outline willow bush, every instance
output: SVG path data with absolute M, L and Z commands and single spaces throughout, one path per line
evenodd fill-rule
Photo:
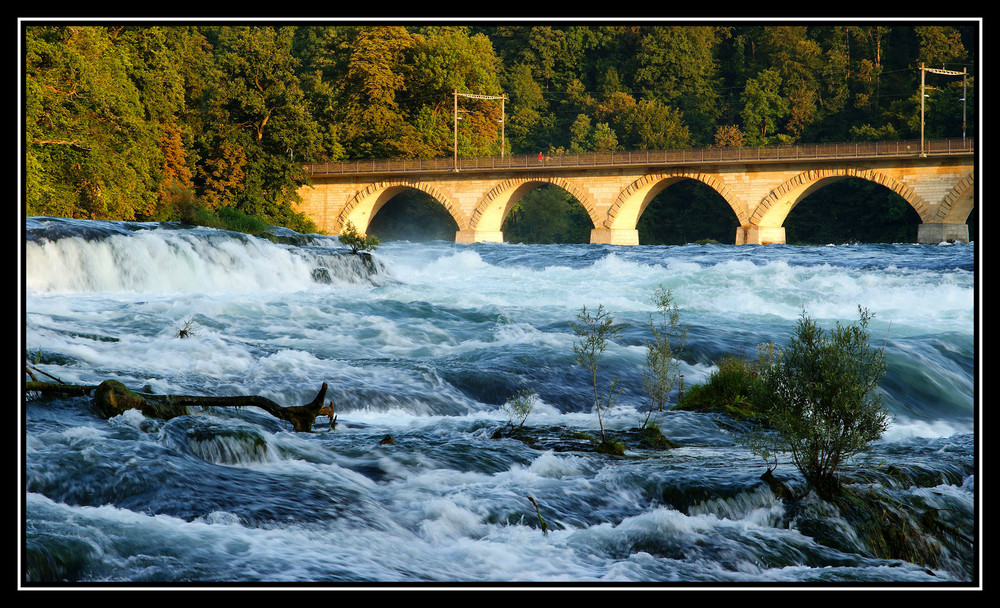
M 875 349 L 869 344 L 868 324 L 873 315 L 859 306 L 859 322 L 848 325 L 838 324 L 827 334 L 804 313 L 797 324 L 792 340 L 772 358 L 770 364 L 762 368 L 759 382 L 754 384 L 752 400 L 756 410 L 761 412 L 766 423 L 774 431 L 772 444 L 754 449 L 787 452 L 808 483 L 821 497 L 830 498 L 840 494 L 839 469 L 848 459 L 864 451 L 888 429 L 890 417 L 881 400 L 878 384 L 886 371 L 883 349 Z

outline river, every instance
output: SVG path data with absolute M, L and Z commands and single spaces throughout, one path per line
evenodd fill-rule
M 95 384 L 110 378 L 147 393 L 195 395 L 262 395 L 285 406 L 307 404 L 325 381 L 338 416 L 335 428 L 321 415 L 311 433 L 299 433 L 256 407 L 198 410 L 168 421 L 146 418 L 134 410 L 106 421 L 95 414 L 88 398 L 22 398 L 23 580 L 29 586 L 331 585 L 382 588 L 452 586 L 832 586 L 965 585 L 978 583 L 977 508 L 976 264 L 974 244 L 793 246 L 641 246 L 385 243 L 374 253 L 375 275 L 333 238 L 316 236 L 294 244 L 187 226 L 26 218 L 23 353 L 38 369 L 70 384 Z M 845 519 L 816 501 L 791 509 L 762 482 L 763 461 L 733 443 L 715 415 L 668 410 L 657 417 L 664 435 L 681 446 L 665 451 L 630 449 L 621 457 L 492 437 L 508 420 L 500 406 L 519 389 L 532 389 L 539 397 L 525 424 L 543 434 L 560 428 L 599 433 L 588 376 L 573 360 L 573 323 L 581 309 L 603 306 L 626 330 L 605 351 L 601 372 L 621 379 L 622 398 L 602 420 L 608 429 L 631 429 L 641 421 L 645 326 L 659 286 L 671 289 L 689 338 L 680 358 L 685 385 L 702 383 L 726 353 L 751 352 L 762 341 L 786 342 L 803 311 L 825 328 L 857 320 L 859 305 L 874 313 L 870 334 L 886 347 L 888 370 L 880 389 L 893 420 L 884 437 L 844 470 L 848 482 L 862 483 L 887 466 L 915 472 L 924 482 L 890 488 L 896 500 L 919 511 L 946 513 L 955 531 L 934 566 L 874 556 L 846 530 L 834 544 L 814 534 L 816 519 L 843 529 Z M 799 472 L 783 457 L 775 474 L 795 487 Z

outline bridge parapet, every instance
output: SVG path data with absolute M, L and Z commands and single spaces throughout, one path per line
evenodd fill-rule
M 636 166 L 665 166 L 683 164 L 784 162 L 796 160 L 823 159 L 856 159 L 890 157 L 912 157 L 920 154 L 921 144 L 919 140 L 900 140 L 894 141 L 801 144 L 792 146 L 746 147 L 718 147 L 672 150 L 648 150 L 546 155 L 540 161 L 537 155 L 509 155 L 498 157 L 470 157 L 418 159 L 378 159 L 309 164 L 304 165 L 308 176 L 381 174 L 504 171 L 517 169 L 544 170 L 567 168 L 598 168 Z M 970 138 L 924 141 L 924 155 L 968 155 L 975 153 L 974 140 Z

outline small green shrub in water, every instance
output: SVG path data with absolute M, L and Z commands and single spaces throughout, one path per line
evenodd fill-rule
M 374 251 L 380 244 L 378 238 L 373 235 L 361 235 L 351 221 L 348 221 L 338 237 L 340 242 L 350 247 L 355 254 L 361 251 Z
M 500 407 L 508 416 L 511 425 L 517 424 L 517 428 L 523 427 L 525 421 L 537 402 L 537 395 L 532 389 L 524 389 L 517 392 Z
M 882 404 L 877 385 L 886 372 L 884 351 L 870 347 L 867 327 L 872 315 L 859 306 L 859 323 L 844 326 L 839 323 L 828 335 L 803 313 L 792 339 L 763 370 L 753 398 L 763 413 L 768 424 L 777 434 L 776 443 L 763 448 L 790 453 L 793 461 L 808 483 L 821 497 L 830 498 L 841 493 L 837 471 L 846 460 L 864 451 L 888 429 L 889 414 Z

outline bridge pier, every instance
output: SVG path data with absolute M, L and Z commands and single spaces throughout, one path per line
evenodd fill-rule
M 455 243 L 494 242 L 503 243 L 503 235 L 502 231 L 460 230 L 456 232 Z
M 624 229 L 611 229 L 604 228 L 600 229 L 592 229 L 591 232 L 590 244 L 597 244 L 626 245 L 639 245 L 638 230 L 634 229 L 630 230 Z
M 967 224 L 924 223 L 921 223 L 918 227 L 917 242 L 923 244 L 935 244 L 943 242 L 955 241 L 965 243 L 969 243 L 969 230 Z
M 751 224 L 737 227 L 736 231 L 735 244 L 740 245 L 748 244 L 753 245 L 778 244 L 785 244 L 785 228 L 781 226 L 760 226 Z

